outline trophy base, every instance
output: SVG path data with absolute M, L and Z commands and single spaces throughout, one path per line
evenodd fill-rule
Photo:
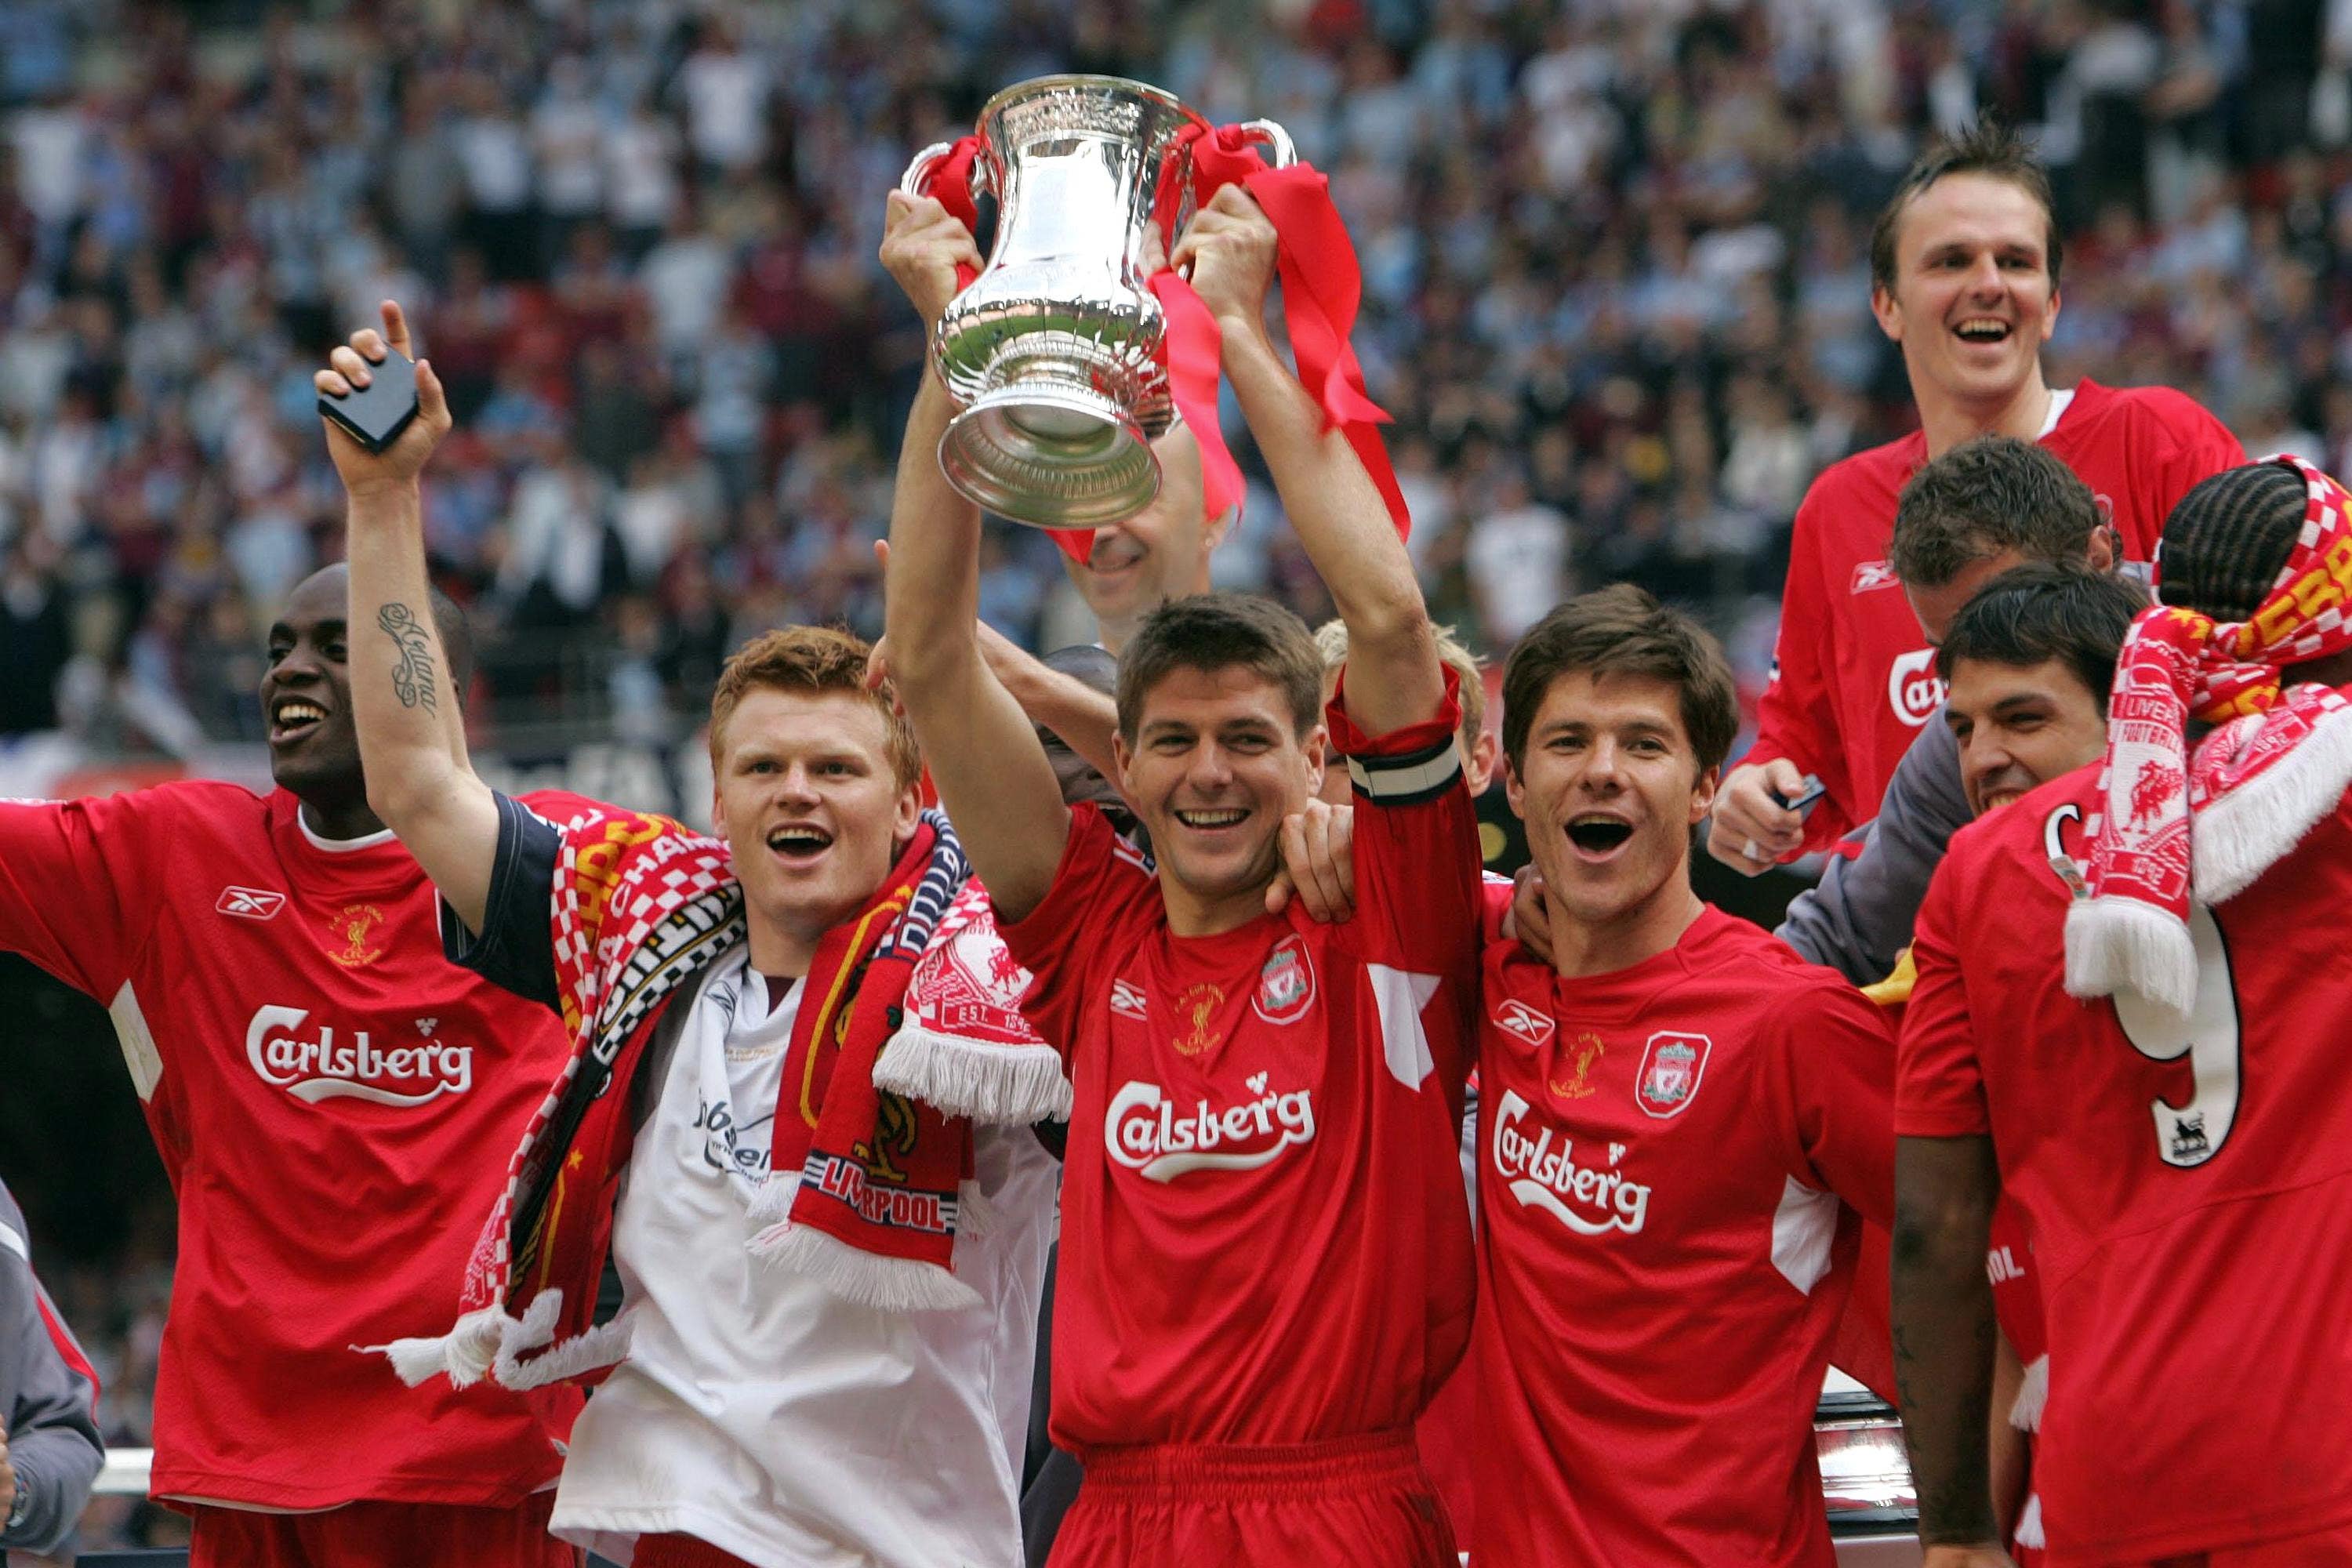
M 951 422 L 940 443 L 939 458 L 943 473 L 957 490 L 980 506 L 1016 522 L 1045 528 L 1095 529 L 1122 521 L 1148 507 L 1160 489 L 1160 467 L 1142 427 L 1113 399 L 1085 386 L 1030 382 L 1000 386 L 982 394 Z

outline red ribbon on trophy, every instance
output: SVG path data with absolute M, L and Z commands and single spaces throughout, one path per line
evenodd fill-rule
M 1276 233 L 1286 323 L 1300 379 L 1322 409 L 1324 430 L 1340 429 L 1381 493 L 1401 535 L 1410 535 L 1410 514 L 1378 428 L 1391 417 L 1370 398 L 1350 338 L 1360 302 L 1362 276 L 1352 243 L 1329 195 L 1328 177 L 1304 161 L 1269 169 L 1246 126 L 1189 127 L 1178 139 L 1192 145 L 1192 200 L 1196 210 L 1227 184 L 1240 184 L 1265 212 Z M 1241 504 L 1246 487 L 1222 435 L 1218 416 L 1222 338 L 1215 319 L 1181 275 L 1165 267 L 1149 280 L 1165 312 L 1165 346 L 1171 396 L 1201 447 L 1205 515 L 1213 519 Z M 929 173 L 929 194 L 968 227 L 978 227 L 970 176 L 982 143 L 969 134 L 955 142 Z M 1171 180 L 1158 194 L 1156 213 L 1164 244 L 1172 246 L 1183 190 Z M 1092 531 L 1052 529 L 1057 546 L 1081 563 L 1091 556 Z M 978 274 L 959 265 L 958 287 L 969 286 Z

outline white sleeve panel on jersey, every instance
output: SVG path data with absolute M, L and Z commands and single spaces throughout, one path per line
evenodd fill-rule
M 1774 1267 L 1799 1292 L 1809 1296 L 1813 1288 L 1829 1270 L 1842 1203 L 1834 1194 L 1808 1188 L 1791 1177 L 1784 1177 L 1784 1190 L 1773 1216 L 1771 1251 Z
M 142 1103 L 150 1101 L 164 1070 L 162 1058 L 131 982 L 126 980 L 107 1006 L 135 1090 Z
M 1384 1059 L 1391 1075 L 1409 1089 L 1417 1089 L 1434 1069 L 1434 1059 L 1421 1015 L 1440 984 L 1440 976 L 1403 970 L 1375 963 L 1365 967 L 1381 1016 Z

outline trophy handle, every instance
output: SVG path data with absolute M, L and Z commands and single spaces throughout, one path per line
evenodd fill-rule
M 1249 141 L 1261 143 L 1267 149 L 1269 166 L 1276 169 L 1289 166 L 1297 161 L 1295 144 L 1286 131 L 1272 120 L 1260 119 L 1239 123 L 1235 128 Z
M 898 189 L 911 195 L 923 196 L 931 195 L 931 177 L 938 165 L 955 150 L 955 144 L 942 142 L 929 144 L 918 153 L 902 175 Z M 977 158 L 972 162 L 970 181 L 971 195 L 974 198 L 987 190 L 988 184 L 986 160 Z
M 902 175 L 898 189 L 911 196 L 929 195 L 930 176 L 936 167 L 952 150 L 952 143 L 941 142 L 927 145 L 916 154 Z

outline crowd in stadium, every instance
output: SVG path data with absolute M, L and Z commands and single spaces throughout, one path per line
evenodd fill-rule
M 282 11 L 230 30 L 173 9 L 26 4 L 0 26 L 0 736 L 68 728 L 102 748 L 173 752 L 263 737 L 260 636 L 290 588 L 342 551 L 345 495 L 319 436 L 311 373 L 388 296 L 409 302 L 457 423 L 429 471 L 424 524 L 437 581 L 468 605 L 481 645 L 479 734 L 550 709 L 630 738 L 687 737 L 730 650 L 786 623 L 841 623 L 877 636 L 898 441 L 922 373 L 921 324 L 877 259 L 885 191 L 916 145 L 957 130 L 994 87 L 1055 68 L 1108 70 L 1161 82 L 1219 121 L 1271 116 L 1328 173 L 1364 267 L 1358 345 L 1415 520 L 1411 549 L 1433 615 L 1493 658 L 1576 589 L 1631 581 L 1698 614 L 1725 640 L 1746 689 L 1762 685 L 1797 501 L 1826 466 L 1913 421 L 1903 364 L 1870 314 L 1869 225 L 1927 134 L 1990 110 L 2034 132 L 2068 237 L 2064 310 L 2044 355 L 2050 383 L 2171 385 L 2216 412 L 2247 449 L 2352 466 L 2352 200 L 2336 200 L 2352 128 L 2352 7 L 2283 3 L 2035 5 L 1777 0 L 1745 5 L 941 4 L 678 12 L 635 4 L 352 10 L 327 26 Z M 137 1225 L 131 1263 L 51 1279 L 101 1363 L 110 1437 L 142 1442 L 168 1282 L 168 1220 Z M 992 527 L 982 545 L 981 615 L 1023 647 L 1093 641 L 1092 624 L 1042 535 Z M 1271 593 L 1316 623 L 1333 612 L 1227 392 L 1227 429 L 1252 480 L 1248 506 L 1212 563 L 1217 584 Z M 81 1545 L 172 1539 L 171 1515 L 100 1500 Z
M 1496 651 L 1570 586 L 1631 579 L 1702 608 L 1759 680 L 1788 519 L 1812 473 L 1906 421 L 1898 364 L 1869 318 L 1864 231 L 1923 130 L 1987 107 L 2038 130 L 2081 260 L 2051 353 L 2053 378 L 2175 384 L 2221 414 L 2253 449 L 2345 450 L 2352 401 L 2330 390 L 2349 254 L 2320 108 L 2341 99 L 2318 4 L 1885 6 L 1876 0 L 1716 5 L 1093 4 L 1077 6 L 800 5 L 712 12 L 627 5 L 369 8 L 320 26 L 273 9 L 257 34 L 202 35 L 179 7 L 12 5 L 0 154 L 0 634 L 19 679 L 0 700 L 0 732 L 71 724 L 133 748 L 253 738 L 256 617 L 334 546 L 335 497 L 310 426 L 308 366 L 386 293 L 416 301 L 460 417 L 430 499 L 435 560 L 490 627 L 493 689 L 652 735 L 687 727 L 719 656 L 752 630 L 794 619 L 877 624 L 875 568 L 893 444 L 919 357 L 913 321 L 877 273 L 875 191 L 998 85 L 1054 68 L 1107 68 L 1164 83 L 1216 119 L 1274 116 L 1332 179 L 1366 266 L 1359 344 L 1415 510 L 1415 551 L 1439 616 Z M 995 537 L 983 610 L 1024 644 L 1075 641 L 1075 608 L 1042 539 Z M 1321 607 L 1263 483 L 1216 563 L 1217 580 Z M 553 639 L 584 625 L 606 629 L 609 657 L 563 664 Z

